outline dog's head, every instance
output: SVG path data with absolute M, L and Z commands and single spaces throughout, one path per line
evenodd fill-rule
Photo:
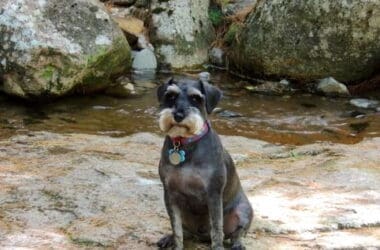
M 191 137 L 201 130 L 207 118 L 207 114 L 210 114 L 221 98 L 222 92 L 217 88 L 202 80 L 188 80 L 190 79 L 175 80 L 172 78 L 160 86 L 157 91 L 157 96 L 160 104 L 161 112 L 160 111 L 159 125 L 161 130 L 171 137 Z

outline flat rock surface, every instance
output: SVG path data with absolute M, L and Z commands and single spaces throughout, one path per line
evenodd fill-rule
M 153 134 L 141 133 L 122 138 L 112 138 L 104 136 L 80 134 L 58 134 L 43 132 L 34 132 L 27 135 L 20 135 L 0 141 L 0 249 L 26 248 L 45 249 L 101 249 L 106 247 L 124 249 L 156 249 L 155 243 L 162 235 L 170 232 L 169 220 L 164 207 L 162 187 L 159 180 L 157 170 L 160 149 L 163 138 Z M 255 211 L 254 222 L 244 241 L 248 249 L 375 249 L 380 247 L 380 138 L 376 138 L 353 145 L 330 144 L 324 143 L 296 147 L 280 146 L 241 137 L 222 137 L 224 144 L 235 160 L 242 183 Z M 187 249 L 208 249 L 208 245 L 187 240 L 186 245 Z

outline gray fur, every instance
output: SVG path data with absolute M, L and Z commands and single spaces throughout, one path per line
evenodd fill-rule
M 174 167 L 168 159 L 168 151 L 174 147 L 172 141 L 167 135 L 162 149 L 159 170 L 160 177 L 164 187 L 165 204 L 171 221 L 173 234 L 162 238 L 158 243 L 159 248 L 174 246 L 175 249 L 183 249 L 182 234 L 194 236 L 202 240 L 211 240 L 211 249 L 223 249 L 223 239 L 231 239 L 233 249 L 245 249 L 241 243 L 241 236 L 244 236 L 250 225 L 253 215 L 253 210 L 242 188 L 231 157 L 223 147 L 219 137 L 211 127 L 209 132 L 197 142 L 180 146 L 186 153 L 186 161 Z M 178 110 L 188 116 L 195 107 L 206 122 L 207 116 L 215 107 L 221 96 L 221 91 L 208 83 L 191 80 L 184 80 L 176 81 L 172 79 L 160 87 L 157 92 L 161 108 L 174 108 L 173 117 Z M 165 101 L 165 89 L 172 84 L 176 84 L 181 91 L 174 103 Z M 187 91 L 192 88 L 197 88 L 204 96 L 204 100 L 196 106 L 189 98 Z M 183 228 L 179 228 L 179 222 Z

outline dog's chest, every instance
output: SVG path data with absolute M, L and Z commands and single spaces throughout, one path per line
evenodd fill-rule
M 169 191 L 173 194 L 179 196 L 185 196 L 188 198 L 194 198 L 202 201 L 205 197 L 207 192 L 207 187 L 206 183 L 208 183 L 206 179 L 208 174 L 206 170 L 199 169 L 195 169 L 185 165 L 180 167 L 173 167 L 169 168 L 166 174 L 165 183 Z

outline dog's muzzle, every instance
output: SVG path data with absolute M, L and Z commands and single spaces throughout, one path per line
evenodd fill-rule
M 176 112 L 171 108 L 167 108 L 160 111 L 159 125 L 160 129 L 165 133 L 171 137 L 175 137 L 179 136 L 184 137 L 190 137 L 192 136 L 201 130 L 205 121 L 199 113 L 195 111 L 191 111 L 186 115 L 182 112 Z

